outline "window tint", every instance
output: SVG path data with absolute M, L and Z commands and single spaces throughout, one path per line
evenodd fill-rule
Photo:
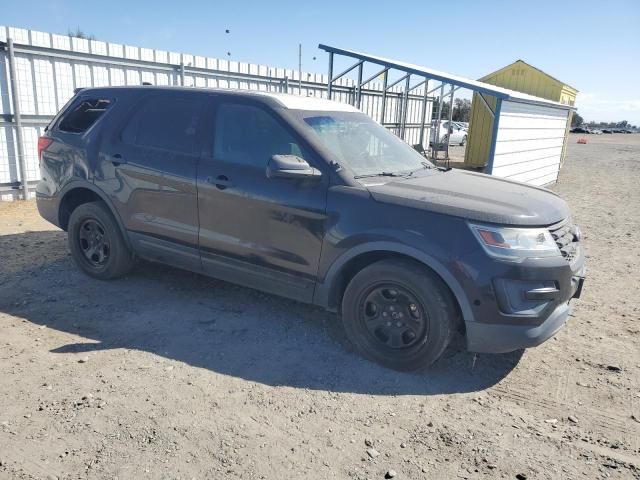
M 59 126 L 59 130 L 72 133 L 81 133 L 85 131 L 95 123 L 98 119 L 109 107 L 111 102 L 105 99 L 83 99 L 81 103 L 64 116 Z
M 239 104 L 221 104 L 218 109 L 216 117 L 214 144 L 214 159 L 265 168 L 271 156 L 278 154 L 295 155 L 303 157 L 302 151 L 292 135 L 267 112 L 257 107 Z
M 197 99 L 177 97 L 157 97 L 147 99 L 134 113 L 121 135 L 121 139 L 125 143 L 184 153 L 194 153 L 196 144 L 196 134 L 200 108 Z

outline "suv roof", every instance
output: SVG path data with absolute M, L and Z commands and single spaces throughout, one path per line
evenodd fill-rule
M 123 90 L 140 91 L 140 90 L 171 91 L 181 90 L 190 92 L 199 91 L 206 93 L 214 92 L 220 94 L 252 98 L 270 99 L 276 102 L 275 106 L 283 108 L 299 110 L 327 111 L 359 112 L 361 111 L 350 105 L 334 101 L 316 97 L 306 97 L 295 95 L 251 90 L 233 89 L 227 89 L 192 87 L 164 86 L 145 86 L 94 87 L 81 89 L 83 93 L 91 91 L 102 92 Z

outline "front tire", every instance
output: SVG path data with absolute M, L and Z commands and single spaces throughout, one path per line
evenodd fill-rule
M 454 300 L 446 285 L 432 271 L 410 260 L 390 259 L 379 261 L 366 267 L 356 274 L 347 287 L 342 304 L 342 320 L 348 338 L 364 356 L 386 367 L 403 371 L 415 370 L 429 366 L 439 358 L 446 348 L 454 331 L 457 314 Z
M 77 266 L 86 274 L 96 279 L 105 280 L 116 278 L 124 275 L 130 271 L 133 266 L 134 260 L 131 250 L 127 246 L 119 226 L 106 206 L 101 202 L 90 202 L 78 206 L 72 213 L 69 220 L 68 237 L 69 245 L 72 257 Z
M 460 146 L 465 146 L 467 140 L 467 136 L 465 135 L 462 140 L 460 144 Z

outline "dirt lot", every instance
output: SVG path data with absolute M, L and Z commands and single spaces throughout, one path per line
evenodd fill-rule
M 555 189 L 568 200 L 587 237 L 588 281 L 568 325 L 553 339 L 538 348 L 513 354 L 475 357 L 454 346 L 430 372 L 400 375 L 363 360 L 350 349 L 333 316 L 311 307 L 162 266 L 142 263 L 128 279 L 105 283 L 90 280 L 74 268 L 68 254 L 64 234 L 38 218 L 33 202 L 0 204 L 0 478 L 138 478 L 328 478 L 381 479 L 392 469 L 400 479 L 489 478 L 640 478 L 640 135 L 588 136 L 588 145 L 577 145 L 572 137 L 568 159 Z

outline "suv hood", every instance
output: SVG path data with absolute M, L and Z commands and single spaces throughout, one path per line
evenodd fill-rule
M 568 206 L 559 196 L 549 190 L 484 174 L 460 170 L 450 170 L 446 172 L 438 171 L 430 171 L 420 176 L 393 180 L 383 184 L 365 184 L 376 201 L 426 210 L 480 222 L 520 226 L 546 226 L 557 223 L 567 218 L 570 214 Z

